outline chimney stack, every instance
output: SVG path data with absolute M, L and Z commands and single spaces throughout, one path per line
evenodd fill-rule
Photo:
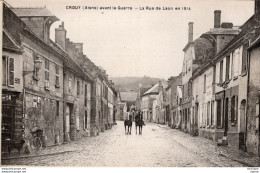
M 62 22 L 61 26 L 60 24 L 58 29 L 57 27 L 55 30 L 55 43 L 59 45 L 63 50 L 65 50 L 66 36 L 66 32 L 67 32 L 64 28 L 64 22 Z
M 221 11 L 219 10 L 215 10 L 214 13 L 214 28 L 220 28 L 221 18 Z
M 193 22 L 189 22 L 188 25 L 189 25 L 188 38 L 188 42 L 192 42 L 193 40 Z
M 255 0 L 255 14 L 259 12 L 260 10 L 260 0 Z

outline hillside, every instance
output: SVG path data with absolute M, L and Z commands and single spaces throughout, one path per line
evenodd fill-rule
M 145 76 L 143 77 L 110 77 L 110 78 L 114 83 L 117 89 L 119 89 L 119 91 L 129 91 L 138 89 L 140 83 L 142 86 L 143 87 L 151 87 L 155 84 L 160 80 L 163 82 L 167 82 L 166 81 L 165 79 L 155 78 Z

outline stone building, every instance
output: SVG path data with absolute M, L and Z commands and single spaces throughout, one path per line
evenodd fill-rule
M 250 129 L 247 122 L 249 122 L 246 116 L 247 97 L 249 98 L 247 94 L 248 90 L 248 73 L 249 68 L 247 64 L 248 48 L 250 42 L 260 34 L 254 31 L 259 25 L 259 18 L 257 14 L 255 14 L 238 29 L 232 28 L 233 24 L 227 23 L 217 24 L 220 27 L 203 34 L 201 37 L 208 38 L 206 39 L 215 38 L 213 44 L 215 51 L 213 58 L 209 61 L 204 61 L 202 67 L 192 76 L 193 84 L 193 106 L 194 112 L 193 116 L 198 119 L 199 131 L 199 135 L 213 140 L 221 144 L 227 144 L 231 147 L 243 149 L 247 148 L 247 143 L 249 143 L 247 130 Z M 216 21 L 221 22 L 215 19 L 215 25 L 216 25 Z
M 2 122 L 1 127 L 2 147 L 2 151 L 7 151 L 7 144 L 10 140 L 18 142 L 24 137 L 23 130 L 24 132 L 24 124 L 22 123 L 23 115 L 23 70 L 21 65 L 22 63 L 22 53 L 23 53 L 21 44 L 16 42 L 15 38 L 8 32 L 8 26 L 4 25 L 3 32 L 2 31 L 3 36 L 2 53 Z M 7 6 L 4 6 L 4 11 L 8 12 Z M 14 15 L 10 11 L 9 14 Z M 4 23 L 6 22 L 4 19 Z
M 226 76 L 228 77 L 228 74 L 223 77 L 223 71 L 222 71 L 220 76 L 219 72 L 220 72 L 219 66 L 212 66 L 212 61 L 234 37 L 238 34 L 240 30 L 238 28 L 234 28 L 232 23 L 224 23 L 220 24 L 221 11 L 217 10 L 216 9 L 214 19 L 214 28 L 207 32 L 200 37 L 209 40 L 213 49 L 212 54 L 205 55 L 206 58 L 200 63 L 204 64 L 194 74 L 192 78 L 193 82 L 193 97 L 194 99 L 192 104 L 193 108 L 193 115 L 192 119 L 195 120 L 191 123 L 194 127 L 194 134 L 199 128 L 199 135 L 217 141 L 218 138 L 216 134 L 219 129 L 216 124 L 217 124 L 216 120 L 217 108 L 215 99 L 219 97 L 215 94 L 219 92 L 219 88 L 216 89 L 219 83 L 219 79 L 224 81 Z M 223 69 L 223 61 L 222 63 L 221 71 Z M 228 63 L 228 69 L 230 68 Z
M 32 143 L 33 139 L 32 133 L 39 129 L 41 133 L 42 142 L 44 146 L 51 146 L 63 141 L 64 137 L 63 104 L 63 72 L 64 64 L 68 59 L 68 55 L 63 51 L 57 48 L 57 46 L 49 37 L 49 29 L 52 23 L 58 20 L 58 18 L 45 8 L 9 8 L 4 4 L 4 28 L 12 33 L 9 34 L 14 37 L 21 46 L 23 51 L 21 64 L 23 69 L 22 77 L 24 93 L 23 94 L 23 116 L 19 120 L 25 123 L 22 130 L 24 133 L 24 138 Z M 42 64 L 42 66 L 36 65 L 38 64 Z
M 168 113 L 169 113 L 169 120 L 168 125 L 173 128 L 175 128 L 177 125 L 178 121 L 178 117 L 177 115 L 179 111 L 177 110 L 178 104 L 179 102 L 177 101 L 181 98 L 178 95 L 178 88 L 181 84 L 181 80 L 182 78 L 181 73 L 180 75 L 171 77 L 168 79 L 170 88 L 170 92 L 171 91 L 169 96 L 167 96 L 169 104 L 169 109 L 170 109 Z
M 166 89 L 167 84 L 160 82 L 159 82 L 156 84 L 142 95 L 141 98 L 142 102 L 141 103 L 141 110 L 143 114 L 143 118 L 145 121 L 154 122 L 159 122 L 159 119 L 161 120 L 160 122 L 163 123 L 164 121 L 163 102 L 163 92 L 159 92 L 164 90 L 165 87 Z M 153 112 L 153 108 L 155 107 L 156 108 L 156 112 Z M 155 103 L 154 100 L 157 100 Z M 153 104 L 156 103 L 156 105 Z
M 137 94 L 136 103 L 135 104 L 136 110 L 140 111 L 141 109 L 141 102 L 142 98 L 141 100 L 143 94 L 151 88 L 147 87 L 143 87 L 141 83 L 140 82 Z
M 55 40 L 56 44 L 58 44 L 60 49 L 66 51 L 69 55 L 69 61 L 64 63 L 64 74 L 63 72 L 64 80 L 64 111 L 65 115 L 64 119 L 65 125 L 65 137 L 66 141 L 75 140 L 79 139 L 83 136 L 90 136 L 90 126 L 91 104 L 91 84 L 93 81 L 91 76 L 85 71 L 76 63 L 76 59 L 82 58 L 83 54 L 83 43 L 74 43 L 67 40 L 66 36 L 66 32 L 63 21 L 59 27 L 55 29 Z
M 135 106 L 136 100 L 138 93 L 135 91 L 122 91 L 121 93 L 120 91 L 121 102 L 121 106 L 123 103 L 123 118 L 120 119 L 123 120 L 130 118 L 129 117 L 130 112 L 132 114 L 134 113 L 131 111 L 135 110 Z M 135 117 L 133 116 L 132 116 L 133 118 Z
M 165 89 L 165 96 L 164 109 L 165 119 L 165 123 L 169 126 L 171 126 L 170 118 L 171 110 L 171 104 L 170 104 L 172 100 L 171 99 L 171 87 L 169 83 L 169 79 L 168 81 L 168 85 Z
M 72 43 L 66 36 L 66 32 L 63 22 L 56 30 L 54 43 L 50 38 L 50 28 L 52 24 L 59 19 L 55 16 L 46 8 L 14 8 L 4 4 L 3 8 L 4 12 L 3 39 L 3 83 L 2 112 L 4 116 L 2 126 L 2 149 L 6 151 L 6 146 L 4 141 L 14 141 L 19 142 L 20 139 L 24 139 L 33 145 L 33 133 L 38 131 L 42 141 L 43 146 L 49 146 L 58 144 L 72 140 L 76 140 L 84 136 L 95 135 L 107 127 L 111 127 L 115 118 L 115 106 L 116 92 L 108 80 L 108 76 L 98 67 L 87 58 L 83 53 L 83 43 Z M 111 90 L 109 99 L 110 107 L 108 104 L 108 88 Z M 100 103 L 107 103 L 105 106 Z
M 249 70 L 248 71 L 248 79 L 249 77 L 248 84 L 248 100 L 247 105 L 242 105 L 247 107 L 247 122 L 246 127 L 247 131 L 246 135 L 247 139 L 246 144 L 247 151 L 250 152 L 254 153 L 259 156 L 260 156 L 260 147 L 259 132 L 260 122 L 259 118 L 260 114 L 260 77 L 259 79 L 260 70 L 259 66 L 260 62 L 260 57 L 259 59 L 260 51 L 260 40 L 258 35 L 258 38 L 254 41 L 252 43 L 249 48 L 248 65 Z M 244 111 L 244 107 L 240 107 L 243 109 Z M 255 31 L 258 32 L 259 34 L 259 31 Z M 259 28 L 256 29 L 259 30 Z
M 208 57 L 207 54 L 212 54 L 213 50 L 212 43 L 208 40 L 204 38 L 197 38 L 197 39 L 193 41 L 193 24 L 191 21 L 189 24 L 188 44 L 184 47 L 183 52 L 184 50 L 184 56 L 182 72 L 182 98 L 181 107 L 182 111 L 181 118 L 181 129 L 186 132 L 192 132 L 194 127 L 191 125 L 192 119 L 191 121 L 192 109 L 192 83 L 191 79 L 196 70 L 201 66 L 203 60 Z
M 240 106 L 240 110 L 242 110 L 242 114 L 246 112 L 246 125 L 245 129 L 246 131 L 245 135 L 246 143 L 246 150 L 259 156 L 260 156 L 260 145 L 259 134 L 260 122 L 259 118 L 260 114 L 260 80 L 259 75 L 260 73 L 259 68 L 260 60 L 259 56 L 260 52 L 259 45 L 259 27 L 260 11 L 259 13 L 260 5 L 260 1 L 255 1 L 255 13 L 242 27 L 242 32 L 244 28 L 244 30 L 248 32 L 244 34 L 246 39 L 247 38 L 249 42 L 248 53 L 248 61 L 247 59 L 248 64 L 246 70 L 248 77 L 248 99 L 245 105 Z M 251 28 L 247 31 L 246 28 Z M 246 111 L 243 110 L 246 109 Z

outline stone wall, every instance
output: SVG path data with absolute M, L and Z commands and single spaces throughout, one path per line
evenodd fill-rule
M 260 151 L 259 134 L 259 108 L 260 96 L 259 92 L 260 88 L 260 77 L 259 79 L 260 69 L 259 67 L 260 63 L 259 55 L 260 53 L 260 48 L 258 47 L 257 47 L 250 52 L 250 60 L 249 81 L 249 86 L 247 110 L 247 140 L 246 145 L 248 152 L 250 152 L 254 153 L 259 156 L 260 154 L 259 149 Z

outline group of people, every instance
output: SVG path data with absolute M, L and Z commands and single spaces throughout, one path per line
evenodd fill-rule
M 134 119 L 136 128 L 136 135 L 137 133 L 137 127 L 139 127 L 139 134 L 142 134 L 142 126 L 146 125 L 144 124 L 142 112 L 138 111 L 140 112 L 136 112 L 136 116 L 133 111 L 132 114 L 129 115 L 128 119 L 124 121 L 125 131 L 126 134 L 131 134 L 132 123 L 133 119 L 133 115 L 135 115 Z M 128 126 L 128 128 L 125 127 Z
M 129 114 L 129 116 L 128 120 L 129 120 L 133 121 L 133 114 L 134 116 L 134 120 L 136 122 L 140 122 L 138 121 L 142 122 L 142 125 L 144 125 L 143 117 L 143 113 L 140 111 L 136 111 L 136 113 L 133 112 Z

